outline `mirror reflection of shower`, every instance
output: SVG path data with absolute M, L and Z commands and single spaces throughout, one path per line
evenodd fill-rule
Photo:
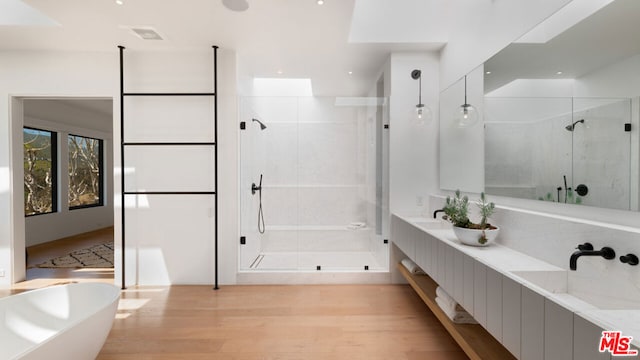
M 262 122 L 259 120 L 255 118 L 252 118 L 252 122 L 258 122 L 260 126 L 261 130 L 265 130 L 267 126 Z

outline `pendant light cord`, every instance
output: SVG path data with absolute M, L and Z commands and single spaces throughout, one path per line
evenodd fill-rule
M 422 104 L 421 97 L 421 75 L 419 78 L 419 100 L 418 105 L 421 105 Z
M 464 82 L 465 86 L 464 89 L 465 89 L 464 93 L 465 95 L 464 94 L 465 99 L 464 101 L 464 105 L 465 105 L 469 104 L 467 102 L 467 77 L 465 74 L 464 78 Z

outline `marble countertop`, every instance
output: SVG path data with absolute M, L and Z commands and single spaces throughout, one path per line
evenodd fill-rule
M 623 335 L 633 336 L 632 344 L 640 348 L 640 310 L 619 308 L 625 304 L 617 304 L 613 298 L 606 301 L 611 301 L 611 307 L 616 310 L 602 309 L 607 305 L 599 307 L 567 292 L 567 270 L 517 251 L 503 245 L 495 243 L 485 247 L 476 247 L 464 245 L 458 240 L 450 226 L 446 225 L 443 220 L 435 220 L 431 218 L 392 214 L 395 216 L 449 245 L 489 267 L 575 313 L 587 320 L 606 330 L 621 331 Z M 603 299 L 599 299 L 601 304 Z

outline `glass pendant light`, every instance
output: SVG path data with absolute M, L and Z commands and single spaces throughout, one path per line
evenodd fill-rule
M 415 80 L 419 80 L 419 94 L 418 103 L 412 111 L 412 115 L 411 116 L 416 124 L 421 125 L 431 120 L 432 114 L 430 108 L 424 105 L 421 100 L 421 70 L 416 70 L 411 71 L 411 77 Z
M 467 102 L 467 76 L 465 75 L 464 80 L 465 91 L 464 102 L 465 103 L 460 106 L 456 115 L 457 126 L 463 128 L 470 127 L 476 124 L 478 120 L 478 113 L 476 108 Z

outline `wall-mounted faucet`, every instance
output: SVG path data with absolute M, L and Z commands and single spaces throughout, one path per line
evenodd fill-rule
M 628 265 L 634 266 L 638 265 L 639 261 L 638 257 L 636 255 L 632 254 L 628 254 L 626 255 L 620 256 L 619 260 L 623 263 L 630 264 Z
M 435 219 L 437 218 L 437 214 L 441 212 L 444 213 L 444 210 L 442 209 L 437 209 L 439 210 L 435 210 L 433 214 L 433 218 Z
M 615 252 L 612 248 L 608 247 L 604 247 L 600 250 L 593 250 L 593 245 L 588 242 L 577 246 L 578 251 L 573 253 L 570 258 L 570 270 L 576 271 L 577 267 L 577 259 L 582 256 L 600 256 L 608 260 L 615 259 Z

